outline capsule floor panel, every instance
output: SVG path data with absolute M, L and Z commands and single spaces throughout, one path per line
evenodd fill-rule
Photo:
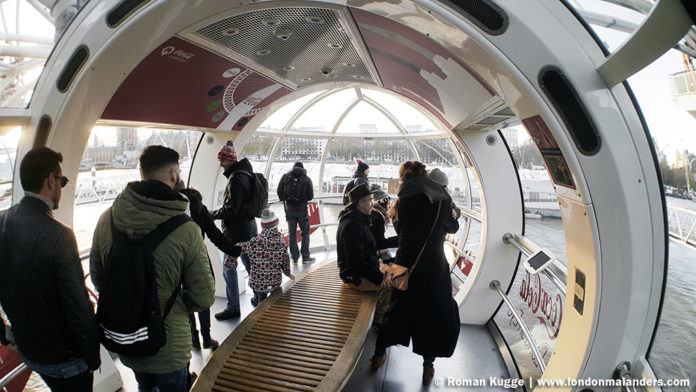
M 376 391 L 393 392 L 435 390 L 439 391 L 454 390 L 460 391 L 469 389 L 456 385 L 457 380 L 489 379 L 491 377 L 508 378 L 508 372 L 495 341 L 485 326 L 468 326 L 462 325 L 456 350 L 451 358 L 438 358 L 435 362 L 435 378 L 430 385 L 422 385 L 422 357 L 414 354 L 409 347 L 397 346 L 389 347 L 387 361 L 377 373 L 370 370 L 370 361 L 377 335 L 374 329 L 370 331 L 355 369 L 343 390 L 349 392 Z M 221 343 L 252 310 L 250 290 L 240 293 L 241 318 L 218 322 L 213 315 L 225 309 L 226 299 L 217 297 L 211 309 L 211 335 Z M 199 374 L 212 355 L 211 349 L 193 350 L 190 369 Z M 120 363 L 117 358 L 116 363 L 124 383 L 123 392 L 137 392 L 137 386 L 132 371 Z M 311 264 L 292 264 L 292 272 L 296 275 L 312 266 Z M 318 262 L 335 257 L 335 252 L 316 254 L 312 256 L 317 256 Z M 240 276 L 240 287 L 246 287 L 244 278 Z M 441 380 L 443 385 L 437 385 Z M 495 390 L 490 387 L 485 390 Z

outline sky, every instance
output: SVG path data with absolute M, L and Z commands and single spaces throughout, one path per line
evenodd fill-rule
M 675 50 L 671 50 L 628 80 L 642 109 L 651 133 L 656 141 L 658 150 L 664 151 L 670 164 L 675 161 L 675 151 L 685 149 L 696 153 L 696 119 L 689 115 L 686 111 L 675 106 L 670 88 L 669 75 L 685 70 L 681 53 Z M 48 37 L 53 37 L 53 27 L 26 2 L 20 2 L 20 18 L 23 22 L 18 28 L 19 33 Z M 610 14 L 639 24 L 644 17 L 635 12 L 597 0 L 574 0 L 582 7 L 588 10 Z M 612 52 L 629 36 L 628 34 L 600 27 L 593 26 L 598 35 Z M 15 1 L 1 1 L 0 6 L 3 12 L 2 18 L 5 31 L 15 32 Z M 108 144 L 115 142 L 115 136 L 107 136 L 111 131 L 102 131 L 100 138 Z M 525 132 L 520 132 L 522 142 Z

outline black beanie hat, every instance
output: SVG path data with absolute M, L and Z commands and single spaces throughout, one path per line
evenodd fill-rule
M 299 161 L 295 163 L 293 167 L 295 168 L 297 167 L 304 168 L 303 164 L 301 164 L 303 163 Z
M 369 169 L 369 166 L 365 163 L 359 159 L 357 161 L 358 165 L 355 174 L 357 176 L 362 176 L 365 170 Z

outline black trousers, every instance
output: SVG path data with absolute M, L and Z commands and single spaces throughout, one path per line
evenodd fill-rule
M 92 392 L 93 388 L 93 373 L 89 371 L 86 371 L 75 376 L 68 378 L 55 378 L 39 374 L 44 381 L 51 390 L 53 392 Z

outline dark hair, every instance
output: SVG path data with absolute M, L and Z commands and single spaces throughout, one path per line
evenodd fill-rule
M 388 216 L 394 225 L 398 222 L 398 213 L 399 199 L 397 199 L 392 203 L 391 207 L 388 212 Z
M 401 182 L 404 182 L 410 179 L 417 177 L 426 177 L 427 173 L 425 165 L 418 161 L 407 161 L 402 164 L 399 170 L 399 177 Z
M 59 165 L 63 160 L 62 154 L 54 151 L 47 147 L 44 146 L 31 149 L 24 157 L 20 165 L 20 176 L 21 184 L 24 190 L 35 193 L 40 191 L 43 186 L 44 179 L 48 177 L 51 173 L 58 171 Z
M 145 148 L 140 155 L 139 160 L 141 169 L 144 175 L 149 175 L 170 164 L 178 164 L 179 158 L 179 153 L 170 148 L 158 145 L 153 145 Z

